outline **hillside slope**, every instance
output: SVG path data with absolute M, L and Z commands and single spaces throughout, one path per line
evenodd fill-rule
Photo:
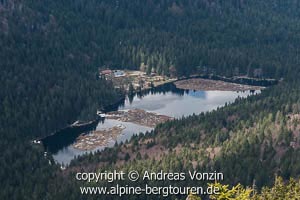
M 251 1 L 237 0 L 220 1 L 216 0 L 121 0 L 117 1 L 105 0 L 46 0 L 42 1 L 0 0 L 0 7 L 0 125 L 0 167 L 0 199 L 79 199 L 78 185 L 73 178 L 60 171 L 58 166 L 49 165 L 48 161 L 42 157 L 43 150 L 31 145 L 30 140 L 45 135 L 78 119 L 92 119 L 97 108 L 109 104 L 122 96 L 122 91 L 115 91 L 111 83 L 97 79 L 98 68 L 115 68 L 142 69 L 148 72 L 154 71 L 168 75 L 185 76 L 196 73 L 215 74 L 230 76 L 243 75 L 271 78 L 285 78 L 283 83 L 247 100 L 239 100 L 235 103 L 212 113 L 195 116 L 161 125 L 151 135 L 132 138 L 132 150 L 123 145 L 108 150 L 99 155 L 83 157 L 73 163 L 74 169 L 80 166 L 93 168 L 104 163 L 107 169 L 112 169 L 114 163 L 125 163 L 125 167 L 146 166 L 150 163 L 158 167 L 165 163 L 165 168 L 176 168 L 183 169 L 202 162 L 232 174 L 228 182 L 251 184 L 255 178 L 259 186 L 269 184 L 275 173 L 280 173 L 285 178 L 299 175 L 297 160 L 298 150 L 298 128 L 290 127 L 288 117 L 299 115 L 299 67 L 300 17 L 298 13 L 300 2 L 292 0 L 255 0 Z M 156 148 L 155 153 L 166 153 L 152 161 L 151 148 Z M 137 156 L 135 152 L 141 148 L 141 156 L 146 161 L 133 161 Z M 128 162 L 122 161 L 125 153 L 131 154 Z M 194 155 L 199 151 L 205 152 L 201 158 Z M 187 162 L 185 167 L 182 163 L 182 154 Z M 268 175 L 260 174 L 268 169 Z M 279 162 L 270 162 L 273 158 Z

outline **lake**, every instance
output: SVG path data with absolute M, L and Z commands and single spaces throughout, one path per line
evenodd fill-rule
M 171 83 L 150 90 L 145 92 L 128 97 L 118 106 L 118 110 L 142 109 L 151 112 L 177 118 L 194 114 L 198 114 L 202 112 L 212 111 L 213 110 L 223 106 L 227 103 L 232 103 L 238 98 L 244 98 L 248 96 L 260 93 L 260 91 L 246 91 L 242 92 L 228 91 L 199 91 L 178 89 L 175 85 Z M 117 137 L 115 141 L 111 139 L 106 146 L 100 146 L 94 150 L 84 151 L 76 149 L 71 145 L 76 139 L 75 137 L 72 141 L 57 147 L 54 143 L 48 145 L 50 146 L 46 149 L 51 152 L 55 161 L 61 164 L 69 164 L 71 160 L 77 156 L 96 151 L 102 150 L 106 147 L 110 147 L 114 145 L 116 141 L 119 142 L 123 142 L 130 139 L 135 134 L 142 132 L 144 133 L 153 129 L 151 128 L 135 124 L 130 122 L 123 122 L 117 120 L 107 119 L 103 121 L 99 122 L 96 128 L 98 130 L 110 128 L 117 125 L 122 125 L 126 128 L 122 130 L 122 134 Z

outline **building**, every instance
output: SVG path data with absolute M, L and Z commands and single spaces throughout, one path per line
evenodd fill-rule
M 104 70 L 100 72 L 100 75 L 111 75 L 112 74 L 112 70 L 106 69 L 108 70 Z
M 107 79 L 109 79 L 107 78 L 112 76 L 112 70 L 108 69 L 100 71 L 99 76 L 99 78 L 103 78 Z

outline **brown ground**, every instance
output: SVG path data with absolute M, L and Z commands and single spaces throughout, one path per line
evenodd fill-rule
M 116 140 L 116 138 L 120 135 L 122 131 L 125 127 L 121 126 L 116 126 L 108 129 L 102 130 L 96 130 L 89 134 L 79 136 L 76 141 L 73 145 L 74 148 L 81 150 L 92 150 L 100 146 L 106 146 L 109 142 L 111 140 Z
M 197 78 L 193 78 L 191 79 L 176 81 L 175 83 L 176 87 L 182 89 L 202 90 L 210 91 L 208 90 L 228 91 L 237 91 L 256 90 L 260 90 L 264 88 L 265 87 L 257 86 L 245 85 L 220 81 L 205 79 Z
M 171 119 L 173 119 L 172 118 L 168 116 L 155 114 L 156 113 L 146 112 L 145 110 L 137 109 L 132 109 L 134 110 L 124 111 L 116 111 L 108 113 L 106 116 L 107 119 L 113 119 L 118 120 L 124 122 L 130 122 L 144 126 L 154 128 L 157 124 L 165 122 Z
M 73 145 L 74 148 L 81 150 L 92 150 L 100 146 L 106 146 L 111 140 L 115 141 L 117 137 L 121 134 L 123 129 L 126 128 L 121 126 L 116 126 L 108 129 L 102 130 L 97 130 L 92 132 L 92 133 L 79 136 L 76 141 Z M 108 113 L 106 117 L 108 119 L 113 119 L 118 120 L 124 122 L 130 122 L 141 125 L 149 127 L 154 128 L 157 124 L 165 122 L 173 118 L 163 115 L 159 115 L 154 113 L 146 112 L 145 110 L 137 109 L 126 111 L 116 111 Z

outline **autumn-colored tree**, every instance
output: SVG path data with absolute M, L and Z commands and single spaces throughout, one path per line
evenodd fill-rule
M 223 185 L 219 183 L 214 183 L 216 184 L 209 185 L 219 189 L 219 193 L 217 194 L 210 195 L 210 199 L 215 200 L 246 200 L 250 199 L 250 196 L 253 190 L 249 188 L 245 188 L 240 184 L 237 185 L 232 187 L 230 190 L 229 185 Z

